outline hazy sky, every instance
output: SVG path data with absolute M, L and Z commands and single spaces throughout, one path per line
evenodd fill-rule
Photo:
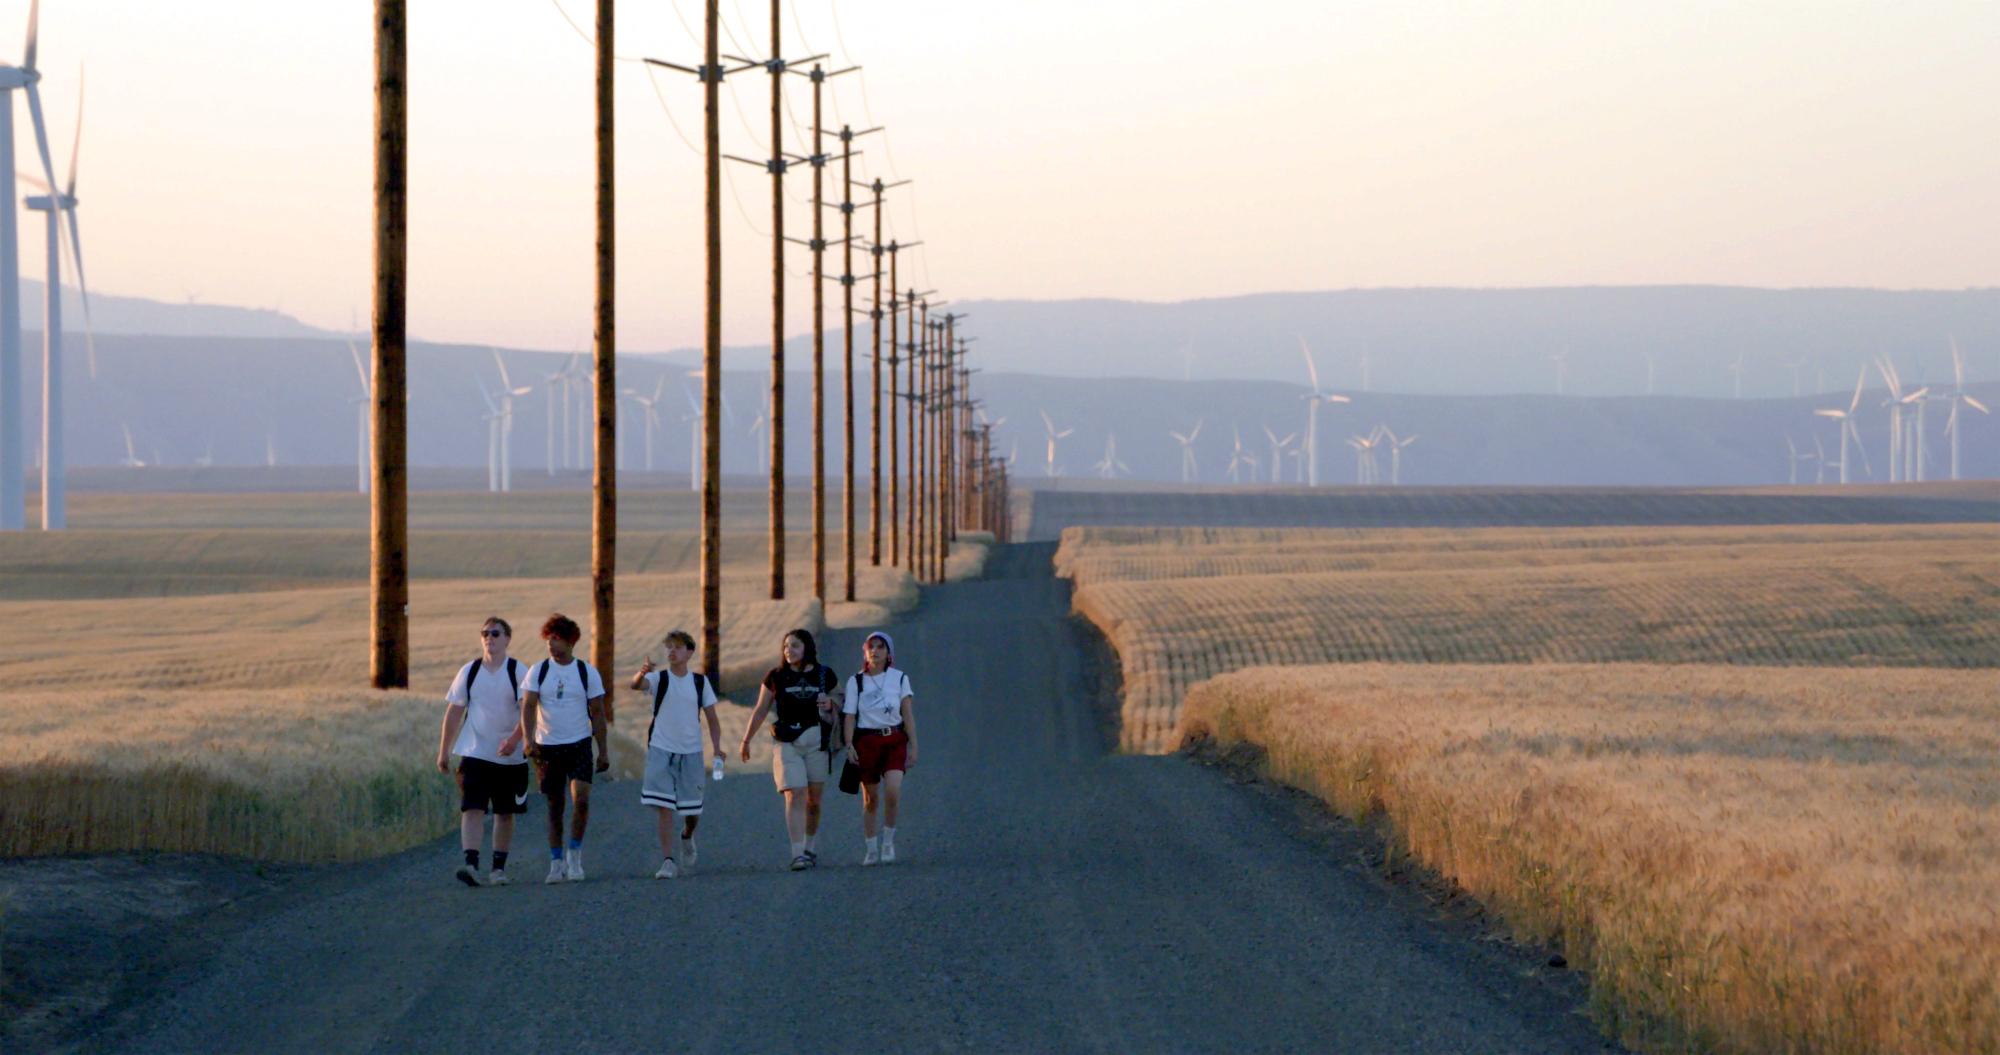
M 866 67 L 829 90 L 827 122 L 885 123 L 891 137 L 868 139 L 856 174 L 915 178 L 888 216 L 894 237 L 926 240 L 903 280 L 956 298 L 1101 296 L 1165 300 L 1271 290 L 1359 286 L 1704 283 L 1950 287 L 1995 285 L 2000 259 L 2000 4 L 1966 2 L 1438 2 L 1022 0 L 998 4 L 786 0 L 786 55 L 817 49 Z M 88 108 L 79 191 L 89 277 L 99 292 L 278 308 L 326 327 L 366 318 L 370 263 L 371 5 L 365 0 L 45 0 L 40 59 L 58 169 L 69 151 L 79 61 L 88 64 Z M 587 344 L 591 290 L 591 51 L 549 0 L 413 0 L 411 32 L 411 333 L 430 338 L 569 349 Z M 687 77 L 625 62 L 619 67 L 620 339 L 635 351 L 695 343 L 701 323 L 700 89 Z M 735 165 L 725 189 L 726 341 L 753 344 L 769 333 L 768 178 Z M 699 1 L 624 3 L 617 43 L 621 54 L 698 61 Z M 769 78 L 756 71 L 733 79 L 721 111 L 725 150 L 764 155 Z M 763 55 L 769 7 L 762 0 L 721 0 L 739 46 Z M 807 253 L 793 251 L 789 332 L 808 330 Z M 18 58 L 28 3 L 0 2 L 0 54 Z M 40 217 L 23 213 L 24 274 L 42 274 Z M 787 220 L 804 237 L 810 177 L 798 169 Z M 16 106 L 20 167 L 35 168 L 25 106 Z M 791 79 L 791 112 L 810 122 L 810 85 Z M 561 0 L 587 29 L 593 0 Z

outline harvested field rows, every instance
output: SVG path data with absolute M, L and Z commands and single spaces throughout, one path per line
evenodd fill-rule
M 1125 677 L 1123 743 L 1132 750 L 1167 748 L 1183 695 L 1199 681 L 1243 667 L 1338 662 L 1477 663 L 1630 662 L 1706 664 L 1989 667 L 2000 663 L 2000 527 L 1718 529 L 1331 533 L 1308 532 L 1296 553 L 1286 532 L 1260 546 L 1265 534 L 1163 531 L 1148 545 L 1143 534 L 1083 532 L 1066 540 L 1059 565 L 1077 579 L 1074 608 L 1100 627 L 1121 657 Z M 1239 567 L 1287 567 L 1289 572 L 1225 574 Z
M 1247 670 L 1209 681 L 1190 694 L 1181 735 L 1258 746 L 1272 775 L 1314 793 L 1356 821 L 1382 823 L 1393 845 L 1474 895 L 1522 937 L 1557 945 L 1590 973 L 1596 1015 L 1625 1041 L 1662 1049 L 1922 1053 L 2000 1049 L 2000 674 L 1991 671 L 1783 669 L 1637 665 L 1429 666 L 1375 664 Z

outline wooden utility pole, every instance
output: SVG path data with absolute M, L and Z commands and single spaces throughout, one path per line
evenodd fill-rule
M 839 206 L 843 223 L 843 271 L 840 277 L 843 293 L 843 319 L 844 443 L 843 504 L 844 600 L 851 602 L 856 599 L 855 481 L 854 318 L 853 292 L 857 276 L 853 272 L 853 214 L 856 206 L 852 198 L 851 158 L 857 153 L 852 147 L 854 138 L 877 131 L 879 127 L 856 132 L 844 124 L 838 134 L 842 149 L 842 198 Z
M 374 283 L 372 313 L 373 405 L 371 492 L 371 685 L 380 689 L 408 687 L 407 423 L 405 362 L 407 234 L 407 20 L 404 0 L 375 0 L 375 61 L 376 73 L 374 183 Z
M 739 56 L 724 56 L 747 67 L 763 66 L 770 75 L 770 115 L 771 157 L 759 160 L 729 156 L 733 160 L 762 166 L 772 178 L 772 227 L 773 233 L 771 375 L 769 394 L 769 577 L 768 590 L 771 600 L 785 597 L 786 538 L 784 453 L 785 449 L 785 285 L 784 244 L 790 240 L 785 236 L 783 181 L 789 162 L 783 149 L 781 115 L 783 97 L 782 80 L 790 65 L 781 55 L 781 0 L 772 0 L 770 12 L 770 57 L 761 63 Z
M 617 394 L 615 371 L 615 233 L 614 0 L 598 0 L 596 35 L 596 256 L 594 317 L 596 446 L 593 479 L 592 590 L 593 598 L 592 659 L 604 679 L 606 720 L 614 719 L 615 601 Z
M 889 255 L 890 292 L 887 337 L 889 355 L 887 359 L 889 384 L 888 407 L 889 437 L 889 499 L 887 509 L 890 531 L 890 565 L 901 566 L 904 536 L 900 527 L 905 494 L 900 484 L 902 459 L 901 453 L 902 431 L 898 426 L 901 418 L 901 405 L 904 395 L 896 368 L 909 358 L 903 349 L 898 328 L 897 255 L 900 249 L 907 247 L 893 241 L 887 246 Z M 913 304 L 905 304 L 904 310 L 913 311 Z
M 883 194 L 886 189 L 904 184 L 908 180 L 886 183 L 878 178 L 865 186 L 873 192 L 874 236 L 870 244 L 872 262 L 871 339 L 871 448 L 870 537 L 869 560 L 871 567 L 882 564 L 883 491 L 882 448 L 882 326 L 884 312 L 882 302 L 883 256 L 886 248 L 882 242 L 883 214 Z M 893 302 L 895 285 L 892 277 L 890 287 Z M 892 323 L 889 337 L 893 345 L 894 332 Z M 892 400 L 890 418 L 893 427 L 894 414 Z M 893 509 L 889 515 L 893 525 Z
M 724 76 L 759 65 L 748 61 L 731 70 L 721 66 L 718 45 L 718 0 L 705 0 L 704 62 L 698 69 L 656 59 L 645 59 L 649 63 L 696 75 L 704 88 L 704 122 L 705 332 L 702 377 L 703 392 L 702 511 L 700 558 L 700 585 L 702 601 L 701 665 L 706 676 L 714 680 L 720 673 L 720 526 L 722 381 L 721 360 L 721 271 L 719 89 Z
M 783 180 L 785 169 L 781 122 L 782 86 L 785 64 L 781 57 L 781 0 L 772 0 L 770 7 L 770 115 L 773 247 L 772 282 L 772 353 L 769 419 L 770 464 L 768 505 L 769 539 L 769 598 L 776 600 L 785 597 L 785 562 L 786 548 L 784 494 L 784 419 L 785 331 L 784 205 Z
M 856 598 L 856 550 L 854 534 L 855 509 L 854 344 L 853 294 L 855 278 L 853 271 L 853 214 L 851 160 L 851 141 L 854 134 L 849 126 L 843 125 L 840 132 L 843 154 L 841 215 L 843 222 L 843 271 L 841 278 L 843 293 L 844 443 L 843 502 L 844 600 L 852 603 Z

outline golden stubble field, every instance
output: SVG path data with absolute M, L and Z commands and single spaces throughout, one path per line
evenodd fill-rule
M 1121 658 L 1124 672 L 1123 741 L 1128 750 L 1167 750 L 1186 691 L 1209 677 L 1246 667 L 1337 662 L 1473 663 L 1630 662 L 1751 665 L 1995 667 L 2000 660 L 2000 525 L 1391 530 L 1075 528 L 1065 532 L 1056 568 L 1075 582 L 1074 608 L 1101 628 Z
M 457 666 L 478 655 L 477 626 L 493 613 L 515 624 L 514 655 L 528 662 L 546 655 L 535 632 L 548 612 L 565 611 L 589 629 L 588 497 L 574 494 L 412 495 L 411 691 L 383 693 L 367 688 L 366 499 L 352 495 L 81 495 L 72 505 L 72 531 L 0 535 L 0 668 L 10 675 L 10 694 L 0 709 L 0 855 L 144 848 L 209 851 L 283 859 L 353 858 L 413 845 L 454 826 L 452 782 L 431 767 L 444 691 Z M 762 496 L 738 496 L 725 503 L 721 666 L 726 690 L 754 684 L 788 628 L 871 623 L 915 602 L 916 586 L 899 570 L 867 567 L 864 538 L 856 604 L 834 604 L 828 614 L 811 598 L 809 538 L 796 533 L 788 542 L 787 600 L 769 601 Z M 700 629 L 692 494 L 627 495 L 621 509 L 617 680 L 623 681 L 668 628 Z M 614 726 L 614 756 L 627 774 L 640 757 L 631 729 L 636 717 Z M 829 589 L 840 589 L 839 534 L 829 531 Z M 725 735 L 738 735 L 749 708 L 724 702 Z M 975 570 L 982 548 L 974 543 L 953 556 L 957 574 Z
M 1129 750 L 1167 750 L 1189 743 L 1247 746 L 1264 770 L 1382 832 L 1395 859 L 1412 858 L 1473 897 L 1519 937 L 1556 946 L 1590 972 L 1594 1013 L 1612 1035 L 1651 1050 L 1893 1052 L 2000 1051 L 2000 525 L 1362 530 L 1101 528 L 1065 532 L 1057 568 L 1075 581 L 1074 608 L 1102 628 L 1125 668 L 1124 741 Z
M 1391 843 L 1478 898 L 1521 937 L 1558 946 L 1591 973 L 1594 1012 L 1611 1033 L 1645 1046 L 1675 1050 L 1941 1053 L 2000 1050 L 2000 675 L 1990 670 L 1836 669 L 1620 664 L 1522 666 L 1353 664 L 1249 669 L 1198 685 L 1189 698 L 1181 736 L 1258 746 L 1273 776 L 1314 793 L 1354 820 L 1380 823 Z

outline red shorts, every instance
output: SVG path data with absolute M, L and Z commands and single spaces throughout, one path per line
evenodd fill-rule
M 877 785 L 885 773 L 891 771 L 903 772 L 906 768 L 906 749 L 909 739 L 905 730 L 898 728 L 886 734 L 857 729 L 854 741 L 862 784 Z

